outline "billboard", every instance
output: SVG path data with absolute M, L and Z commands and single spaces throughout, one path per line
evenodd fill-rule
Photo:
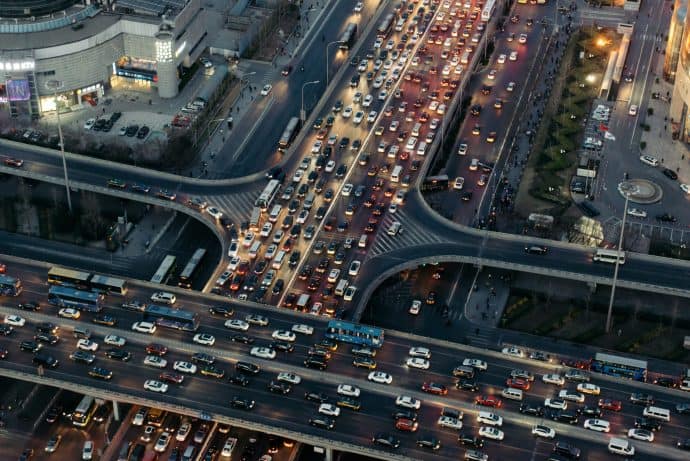
M 24 79 L 17 79 L 13 80 L 6 80 L 6 91 L 9 101 L 28 101 L 30 98 L 30 93 L 28 80 Z

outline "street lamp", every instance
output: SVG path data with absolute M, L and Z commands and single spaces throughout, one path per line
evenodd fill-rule
M 314 84 L 318 84 L 320 83 L 321 82 L 318 80 L 306 82 L 302 85 L 301 96 L 301 102 L 300 119 L 302 123 L 304 123 L 306 119 L 306 113 L 304 107 L 304 88 L 308 85 Z
M 62 89 L 64 86 L 62 82 L 57 80 L 50 80 L 45 83 L 45 85 L 48 90 L 53 92 L 55 107 L 57 118 L 58 131 L 60 148 L 62 159 L 63 168 L 69 213 L 72 214 L 73 210 L 71 200 L 66 160 L 64 145 L 63 132 L 62 134 L 60 115 L 57 94 L 58 90 Z
M 605 330 L 606 333 L 610 333 L 612 320 L 612 313 L 616 287 L 620 263 L 620 257 L 622 250 L 623 239 L 630 194 L 629 192 L 625 192 L 625 200 L 622 223 L 617 250 L 612 286 L 606 321 Z
M 342 42 L 338 41 L 334 41 L 329 43 L 326 45 L 326 64 L 325 62 L 326 68 L 326 87 L 328 87 L 329 83 L 329 47 L 334 44 L 339 44 Z

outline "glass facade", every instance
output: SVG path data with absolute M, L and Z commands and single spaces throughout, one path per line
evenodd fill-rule
M 674 82 L 676 74 L 685 27 L 685 23 L 687 15 L 688 0 L 675 0 L 673 13 L 670 24 L 663 71 L 664 77 L 668 82 Z

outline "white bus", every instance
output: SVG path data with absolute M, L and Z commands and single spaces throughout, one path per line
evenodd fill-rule
M 275 198 L 277 194 L 280 189 L 280 181 L 276 179 L 270 180 L 265 188 L 255 202 L 255 206 L 260 208 L 262 211 L 266 211 L 269 207 Z
M 173 271 L 175 270 L 176 261 L 176 257 L 172 255 L 167 255 L 152 278 L 151 279 L 152 283 L 162 284 L 166 284 L 171 276 Z
M 488 22 L 491 18 L 492 17 L 496 7 L 496 0 L 487 0 L 487 1 L 481 13 L 481 20 L 485 22 Z
M 620 252 L 614 249 L 597 249 L 593 256 L 593 260 L 602 262 L 611 263 L 615 264 L 617 260 L 621 264 L 625 264 L 625 252 L 621 250 Z

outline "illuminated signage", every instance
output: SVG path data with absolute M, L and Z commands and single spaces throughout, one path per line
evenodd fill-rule
M 158 80 L 157 74 L 154 72 L 149 72 L 141 70 L 133 70 L 129 69 L 117 68 L 115 73 L 119 76 L 127 78 L 157 82 Z
M 0 61 L 0 71 L 15 72 L 27 71 L 31 71 L 35 69 L 35 62 L 32 60 L 18 60 L 16 61 Z

